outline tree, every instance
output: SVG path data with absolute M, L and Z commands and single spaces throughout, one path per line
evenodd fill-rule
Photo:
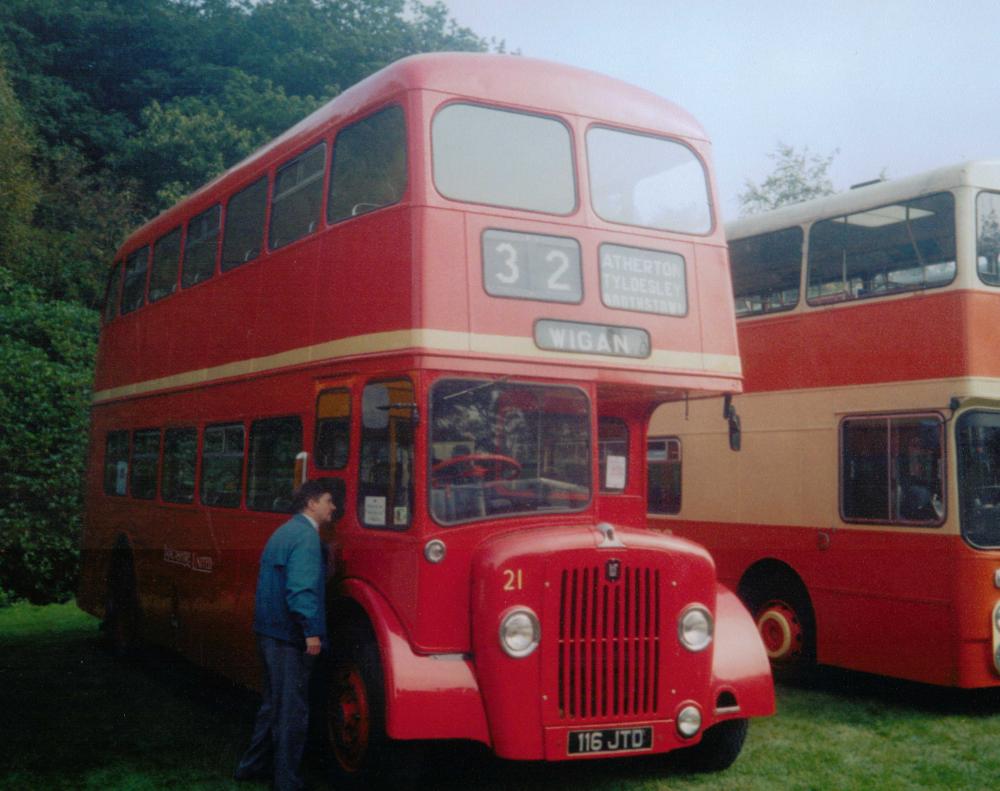
M 838 152 L 836 150 L 827 156 L 811 154 L 807 146 L 799 152 L 792 146 L 779 142 L 775 151 L 767 156 L 775 162 L 775 167 L 769 176 L 759 185 L 749 180 L 745 181 L 745 189 L 738 196 L 741 208 L 741 215 L 751 215 L 783 206 L 835 193 L 829 174 L 830 165 Z

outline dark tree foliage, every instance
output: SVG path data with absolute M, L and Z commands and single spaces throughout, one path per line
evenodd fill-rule
M 345 88 L 400 57 L 424 51 L 487 49 L 489 43 L 451 21 L 445 4 L 397 0 L 1 0 L 0 5 L 0 281 L 0 603 L 13 597 L 48 602 L 71 596 L 77 562 L 92 364 L 108 263 L 128 231 L 226 169 Z

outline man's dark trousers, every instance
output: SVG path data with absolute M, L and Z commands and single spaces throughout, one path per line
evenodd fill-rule
M 274 788 L 280 791 L 297 791 L 303 787 L 300 769 L 308 732 L 309 694 L 309 679 L 317 657 L 308 655 L 300 646 L 263 635 L 257 634 L 258 650 L 263 670 L 262 704 L 257 715 L 251 743 L 237 768 L 237 776 L 268 776 L 273 768 Z

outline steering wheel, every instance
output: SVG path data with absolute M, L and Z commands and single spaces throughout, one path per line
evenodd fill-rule
M 488 453 L 473 453 L 449 458 L 433 466 L 432 473 L 435 482 L 444 483 L 455 483 L 461 481 L 475 481 L 508 480 L 515 478 L 520 474 L 522 467 L 518 461 L 508 456 Z

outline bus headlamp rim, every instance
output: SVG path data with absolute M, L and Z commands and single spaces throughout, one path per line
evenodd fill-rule
M 685 608 L 681 613 L 678 619 L 678 640 L 688 651 L 699 652 L 704 650 L 712 643 L 714 631 L 714 623 L 710 611 L 703 604 L 693 603 Z M 697 639 L 692 639 L 691 635 L 700 633 L 701 637 Z
M 499 628 L 499 640 L 501 648 L 507 655 L 513 658 L 524 658 L 532 654 L 538 646 L 540 641 L 540 623 L 538 617 L 529 607 L 515 606 L 506 612 L 501 618 Z M 525 634 L 526 629 L 530 631 L 525 641 Z M 516 642 L 513 641 L 516 634 L 519 638 Z

